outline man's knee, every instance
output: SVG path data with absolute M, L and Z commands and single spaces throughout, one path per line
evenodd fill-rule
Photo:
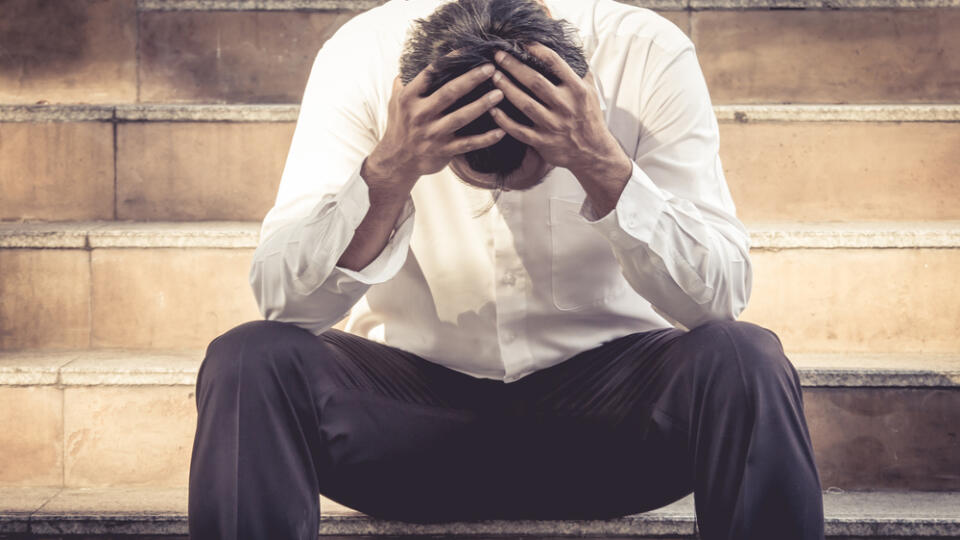
M 219 383 L 214 386 L 231 386 L 230 381 L 237 383 L 242 368 L 248 381 L 264 380 L 262 373 L 281 369 L 294 359 L 301 344 L 317 338 L 310 333 L 292 324 L 273 321 L 259 320 L 242 324 L 226 332 L 215 339 L 209 344 L 198 375 L 198 395 L 204 386 L 211 386 L 216 381 L 229 383 L 224 385 Z
M 717 364 L 716 368 L 739 373 L 745 385 L 760 384 L 774 381 L 781 382 L 785 380 L 790 384 L 798 385 L 799 377 L 794 367 L 784 353 L 781 342 L 774 332 L 750 322 L 724 320 L 708 322 L 691 330 L 691 337 L 695 337 L 704 356 Z

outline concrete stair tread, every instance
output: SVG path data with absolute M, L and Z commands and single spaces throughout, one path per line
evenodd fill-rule
M 260 223 L 231 221 L 159 222 L 92 221 L 88 222 L 0 222 L 0 248 L 253 248 L 257 245 Z M 813 248 L 960 248 L 960 220 L 929 221 L 793 222 L 747 223 L 753 249 Z
M 188 104 L 155 103 L 151 104 L 46 104 L 42 105 L 0 104 L 0 122 L 89 122 L 93 121 L 122 122 L 294 122 L 299 112 L 299 104 Z M 751 121 L 848 122 L 960 122 L 960 104 L 913 104 L 895 103 L 873 104 L 718 104 L 713 107 L 719 121 L 747 122 Z
M 204 352 L 198 350 L 170 351 L 106 349 L 68 351 L 0 351 L 0 386 L 62 385 L 67 386 L 134 386 L 193 385 Z M 788 355 L 800 374 L 803 385 L 807 387 L 905 387 L 950 388 L 960 387 L 960 354 L 913 353 L 798 353 Z
M 187 489 L 110 488 L 0 488 L 0 533 L 69 534 L 186 534 Z M 668 506 L 645 513 L 604 520 L 497 520 L 427 524 L 418 524 L 374 519 L 321 496 L 320 534 L 353 536 L 366 535 L 529 536 L 684 535 L 693 535 L 695 522 L 693 496 L 690 495 Z M 960 492 L 835 492 L 827 491 L 824 495 L 827 535 L 834 536 L 878 537 L 893 536 L 960 536 Z
M 815 9 L 820 8 L 841 9 L 912 8 L 953 7 L 960 5 L 956 0 L 655 0 L 651 1 L 629 0 L 620 0 L 626 3 L 663 10 L 704 9 L 737 9 L 802 8 Z M 138 0 L 138 8 L 142 11 L 179 11 L 183 10 L 204 11 L 230 10 L 228 11 L 299 10 L 368 9 L 381 4 L 383 0 Z

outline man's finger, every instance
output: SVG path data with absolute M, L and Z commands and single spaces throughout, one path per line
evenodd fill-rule
M 439 122 L 438 128 L 440 133 L 452 133 L 468 124 L 480 116 L 501 101 L 504 95 L 501 90 L 495 89 L 487 94 L 451 113 L 442 118 Z
M 457 155 L 484 148 L 491 146 L 499 141 L 505 134 L 504 129 L 496 128 L 485 133 L 476 135 L 456 138 L 445 147 L 446 152 L 451 155 Z
M 394 78 L 393 82 L 390 99 L 392 101 L 398 99 L 401 93 L 405 89 L 400 75 L 398 75 Z
M 498 51 L 495 55 L 495 59 L 500 68 L 508 72 L 515 78 L 549 106 L 554 108 L 560 104 L 561 97 L 558 95 L 556 86 L 548 79 L 532 68 L 504 51 Z
M 494 84 L 505 93 L 506 99 L 533 121 L 535 125 L 542 126 L 551 129 L 557 129 L 557 124 L 553 117 L 553 113 L 518 87 L 507 77 L 501 73 L 498 73 L 493 76 Z
M 492 75 L 495 67 L 491 64 L 483 64 L 472 69 L 452 80 L 446 83 L 427 98 L 427 105 L 429 109 L 435 111 L 438 115 L 463 96 L 470 92 L 478 85 Z
M 522 143 L 536 147 L 539 140 L 537 134 L 534 130 L 511 119 L 508 115 L 498 108 L 491 109 L 491 114 L 496 123 L 507 133 Z
M 526 47 L 526 50 L 532 55 L 536 57 L 544 63 L 563 83 L 574 84 L 580 82 L 580 78 L 570 65 L 555 51 L 537 42 L 534 42 Z
M 430 73 L 433 69 L 432 63 L 422 70 L 407 84 L 405 88 L 409 96 L 416 97 L 422 96 L 426 91 L 429 85 L 430 79 Z
M 430 64 L 414 77 L 407 85 L 416 97 L 422 96 L 428 89 L 430 81 L 430 73 L 436 71 L 435 62 Z M 455 49 L 442 56 L 444 57 L 460 55 L 461 49 Z

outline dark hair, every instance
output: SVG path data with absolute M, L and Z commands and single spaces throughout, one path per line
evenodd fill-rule
M 400 75 L 404 84 L 408 83 L 430 64 L 435 64 L 425 95 L 430 95 L 447 82 L 480 65 L 493 61 L 494 54 L 500 50 L 506 51 L 534 69 L 556 84 L 560 81 L 540 60 L 526 52 L 523 45 L 536 41 L 557 52 L 581 78 L 587 73 L 588 65 L 574 27 L 565 20 L 552 19 L 536 0 L 455 0 L 441 6 L 425 19 L 417 19 L 407 38 L 400 61 Z M 494 173 L 500 187 L 507 174 L 519 168 L 528 146 L 506 135 L 493 146 L 463 154 L 472 169 L 482 173 Z M 459 136 L 479 134 L 498 127 L 488 112 L 456 132 Z M 481 97 L 495 88 L 489 78 L 445 110 L 444 115 Z M 515 120 L 525 125 L 532 126 L 532 121 L 505 98 L 498 107 Z M 533 93 L 508 73 L 503 71 L 516 85 L 536 99 Z

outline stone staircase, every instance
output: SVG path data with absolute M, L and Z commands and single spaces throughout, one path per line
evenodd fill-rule
M 216 335 L 258 315 L 246 278 L 260 220 L 273 201 L 312 57 L 337 27 L 376 0 L 0 0 L 0 427 L 0 538 L 184 538 L 187 470 L 195 422 L 194 383 L 203 348 Z M 960 538 L 960 181 L 960 0 L 653 0 L 641 3 L 662 13 L 694 38 L 721 125 L 721 156 L 740 216 L 751 231 L 755 277 L 753 299 L 743 318 L 776 330 L 801 373 L 809 425 L 824 488 L 830 538 Z M 322 497 L 322 536 L 415 536 L 696 538 L 692 496 L 657 511 L 606 521 L 504 521 L 419 525 L 374 520 Z

